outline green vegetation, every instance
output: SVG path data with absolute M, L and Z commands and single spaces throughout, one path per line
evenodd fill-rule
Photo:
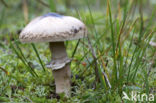
M 130 97 L 131 91 L 137 91 L 140 93 L 152 94 L 156 95 L 156 48 L 149 45 L 150 41 L 156 42 L 156 4 L 155 0 L 0 0 L 0 102 L 11 103 L 54 103 L 58 102 L 63 103 L 131 103 L 135 102 L 124 99 L 122 100 L 124 90 Z M 69 57 L 74 58 L 71 64 L 72 78 L 72 96 L 69 98 L 65 98 L 63 94 L 59 96 L 55 92 L 54 79 L 51 70 L 46 68 L 46 64 L 51 60 L 50 52 L 48 48 L 48 43 L 44 43 L 24 44 L 19 41 L 19 33 L 29 21 L 38 16 L 48 13 L 49 12 L 56 12 L 64 15 L 68 15 L 76 17 L 82 20 L 87 25 L 88 31 L 88 39 L 86 38 L 80 40 L 70 41 L 66 41 L 66 46 Z M 156 102 L 156 96 L 154 102 Z

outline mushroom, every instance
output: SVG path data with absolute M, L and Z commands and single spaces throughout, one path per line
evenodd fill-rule
M 85 24 L 79 20 L 73 17 L 69 16 L 65 16 L 55 13 L 49 13 L 42 16 L 38 17 L 33 20 L 24 28 L 20 34 L 19 38 L 21 42 L 25 43 L 40 42 L 49 42 L 49 46 L 51 54 L 52 54 L 51 61 L 49 65 L 47 65 L 47 67 L 52 69 L 53 74 L 55 82 L 56 90 L 56 94 L 65 93 L 66 96 L 70 96 L 70 87 L 71 89 L 70 82 L 71 74 L 70 69 L 70 65 L 71 59 L 68 58 L 65 45 L 64 46 L 64 41 L 71 40 L 79 39 L 87 36 L 87 30 Z

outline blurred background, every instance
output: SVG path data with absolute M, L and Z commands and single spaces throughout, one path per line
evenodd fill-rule
M 94 12 L 93 15 L 96 15 L 102 18 L 102 16 L 106 15 L 107 11 L 107 0 L 78 0 L 80 1 L 74 0 L 53 0 L 50 5 L 49 2 L 49 0 L 32 0 L 34 1 L 28 0 L 16 0 L 12 1 L 8 0 L 1 0 L 0 2 L 0 6 L 1 18 L 5 18 L 3 21 L 4 25 L 5 24 L 4 28 L 2 25 L 1 30 L 1 32 L 5 32 L 5 30 L 9 28 L 7 28 L 5 27 L 9 25 L 14 27 L 12 28 L 11 28 L 7 31 L 14 31 L 13 29 L 18 30 L 16 29 L 21 29 L 25 23 L 26 22 L 37 16 L 39 16 L 52 11 L 55 12 L 57 12 L 61 14 L 74 16 L 75 15 L 76 15 L 78 11 L 81 12 L 85 13 L 89 12 L 88 6 L 87 5 L 89 4 L 91 11 Z M 138 16 L 139 14 L 139 9 L 140 1 L 141 1 L 142 5 L 142 10 L 146 19 L 150 16 L 155 9 L 156 1 L 154 0 L 138 0 L 134 1 L 135 0 L 129 0 L 128 2 L 129 4 L 133 2 L 135 3 L 131 9 L 133 10 L 134 8 L 134 16 Z M 119 9 L 122 9 L 127 5 L 127 3 L 126 5 L 127 0 L 112 0 L 111 4 L 113 17 L 118 15 L 123 16 L 122 13 L 123 11 L 121 10 L 121 14 L 119 14 Z M 98 19 L 97 17 L 93 16 L 94 18 Z M 99 21 L 100 23 L 104 23 L 105 22 L 100 22 L 100 19 Z M 49 6 L 52 5 L 52 8 Z M 86 17 L 81 17 L 84 18 Z M 10 25 L 13 24 L 15 25 Z

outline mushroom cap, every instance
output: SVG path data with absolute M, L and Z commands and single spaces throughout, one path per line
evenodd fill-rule
M 65 16 L 55 13 L 49 13 L 42 16 L 38 17 L 34 19 L 24 28 L 20 34 L 19 38 L 21 42 L 27 43 L 30 42 L 56 42 L 70 40 L 79 39 L 87 36 L 87 29 L 84 23 L 79 20 L 76 18 L 69 16 Z

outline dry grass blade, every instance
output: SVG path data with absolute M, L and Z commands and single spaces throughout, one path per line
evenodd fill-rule
M 106 68 L 107 63 L 104 63 L 104 58 L 103 60 L 102 56 L 100 56 L 99 59 L 100 59 L 102 63 L 101 67 L 105 68 L 104 69 L 102 73 L 104 76 L 105 80 L 107 83 L 109 87 L 110 89 L 111 87 L 111 85 L 109 81 L 109 77 L 108 72 Z M 100 50 L 99 52 L 98 50 L 99 55 L 101 55 Z
M 22 0 L 23 7 L 22 5 L 23 9 L 24 16 L 25 22 L 26 23 L 28 23 L 28 3 L 27 5 L 28 1 L 26 0 Z
M 111 90 L 112 87 L 108 78 L 107 74 L 104 72 L 102 72 L 108 85 Z
M 98 82 L 100 80 L 98 74 L 98 65 L 97 67 L 98 63 L 98 62 L 95 52 L 93 48 L 90 40 L 89 37 L 87 37 L 89 48 L 91 52 L 95 62 L 94 61 L 95 65 L 95 69 L 96 81 Z

